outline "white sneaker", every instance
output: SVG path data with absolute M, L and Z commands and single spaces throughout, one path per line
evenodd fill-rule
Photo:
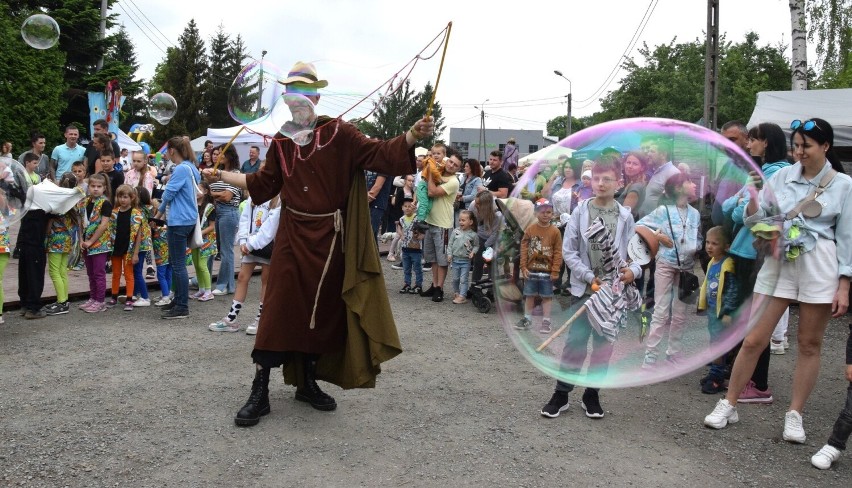
M 155 306 L 160 307 L 167 305 L 168 305 L 172 302 L 173 298 L 170 294 L 169 296 L 164 296 L 159 299 L 155 304 Z
M 141 298 L 137 298 L 139 299 L 134 300 L 133 305 L 135 307 L 148 307 L 152 304 L 151 303 L 149 299 Z
M 833 462 L 839 459 L 840 451 L 836 448 L 826 444 L 811 458 L 811 462 L 814 467 L 825 470 L 830 468 Z
M 786 352 L 783 342 L 777 342 L 773 340 L 770 343 L 770 353 L 774 355 L 784 355 Z
M 736 407 L 731 405 L 729 401 L 725 399 L 721 399 L 717 403 L 712 413 L 705 417 L 704 422 L 705 426 L 716 429 L 721 429 L 725 427 L 730 423 L 732 424 L 738 422 L 738 415 Z
M 213 295 L 218 296 L 226 295 L 228 293 L 225 291 L 217 288 L 212 290 Z
M 785 414 L 785 423 L 782 438 L 786 441 L 800 444 L 806 442 L 806 436 L 803 428 L 802 417 L 798 412 L 791 410 Z
M 259 324 L 259 319 L 255 318 L 253 322 L 248 326 L 246 328 L 246 334 L 249 335 L 256 335 L 257 333 L 258 328 Z

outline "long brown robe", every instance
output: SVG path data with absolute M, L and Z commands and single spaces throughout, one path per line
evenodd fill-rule
M 362 172 L 368 170 L 390 175 L 410 174 L 415 171 L 414 156 L 403 135 L 388 141 L 369 140 L 351 124 L 336 119 L 320 121 L 312 143 L 300 148 L 279 133 L 267 152 L 267 161 L 263 171 L 247 176 L 248 188 L 255 202 L 265 202 L 280 193 L 284 204 L 275 243 L 262 314 L 254 351 L 265 351 L 321 354 L 317 376 L 345 388 L 373 386 L 373 379 L 360 374 L 355 378 L 346 378 L 347 373 L 341 364 L 327 364 L 333 362 L 352 361 L 352 346 L 347 344 L 353 325 L 367 331 L 367 347 L 360 347 L 356 361 L 371 364 L 377 373 L 377 359 L 394 357 L 386 352 L 377 355 L 374 336 L 399 346 L 384 287 L 370 286 L 366 302 L 362 293 L 349 292 L 349 305 L 343 300 L 344 271 L 353 266 L 348 262 L 357 256 L 343 256 L 345 241 L 360 242 L 354 249 L 360 249 L 372 242 L 374 258 L 362 259 L 361 267 L 369 268 L 368 275 L 381 277 L 380 270 L 371 260 L 378 261 L 373 238 L 363 240 L 363 225 L 342 226 L 342 232 L 336 234 L 334 217 L 309 217 L 292 212 L 320 215 L 341 211 L 341 223 L 348 222 L 353 181 L 363 181 Z M 353 313 L 353 302 L 365 305 L 368 313 L 373 306 L 382 313 L 373 313 L 371 319 L 382 323 L 358 324 L 365 310 Z M 366 198 L 353 200 L 360 211 L 368 210 Z M 286 375 L 289 382 L 297 381 L 299 375 Z M 317 301 L 317 289 L 322 277 L 322 284 Z M 377 334 L 368 331 L 390 329 Z M 331 259 L 323 276 L 330 252 Z

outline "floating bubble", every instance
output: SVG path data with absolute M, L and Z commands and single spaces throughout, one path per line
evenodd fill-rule
M 148 107 L 149 115 L 160 123 L 164 125 L 168 124 L 177 111 L 177 103 L 174 97 L 167 93 L 162 92 L 156 94 L 149 99 Z
M 229 113 L 234 120 L 241 124 L 247 124 L 265 119 L 269 116 L 278 101 L 284 87 L 278 82 L 285 77 L 281 69 L 272 63 L 265 61 L 253 61 L 242 69 L 230 87 L 228 95 L 228 107 Z
M 658 195 L 643 190 L 644 182 L 654 174 L 685 174 L 696 187 L 690 206 L 702 217 L 702 239 L 710 226 L 713 197 L 719 195 L 736 203 L 750 171 L 760 171 L 748 155 L 718 134 L 693 124 L 661 119 L 627 119 L 597 125 L 565 138 L 536 160 L 526 162 L 527 167 L 510 198 L 498 204 L 504 211 L 504 224 L 491 266 L 498 315 L 506 332 L 523 357 L 545 374 L 570 384 L 607 388 L 646 385 L 677 377 L 703 367 L 733 348 L 747 334 L 749 313 L 755 313 L 751 289 L 743 291 L 731 321 L 710 339 L 707 316 L 696 315 L 696 303 L 687 304 L 675 299 L 675 329 L 666 310 L 672 311 L 672 288 L 659 273 L 656 280 L 657 304 L 653 311 L 641 307 L 650 272 L 644 268 L 645 279 L 631 285 L 622 285 L 615 274 L 603 272 L 603 264 L 594 265 L 595 275 L 603 279 L 599 291 L 593 292 L 590 283 L 574 283 L 587 297 L 594 293 L 594 299 L 585 300 L 557 294 L 549 303 L 552 332 L 546 332 L 541 322 L 548 306 L 537 298 L 524 314 L 524 287 L 544 289 L 551 283 L 548 271 L 521 281 L 519 265 L 523 230 L 538 222 L 531 198 L 539 191 L 554 204 L 553 225 L 565 225 L 565 239 L 584 232 L 589 245 L 580 247 L 584 253 L 593 247 L 596 263 L 603 263 L 612 246 L 597 238 L 604 236 L 590 221 L 572 222 L 576 215 L 569 213 L 585 192 L 581 188 L 547 181 L 559 176 L 573 176 L 580 185 L 580 169 L 584 161 L 618 160 L 626 168 L 618 177 L 631 181 L 627 192 L 616 192 L 616 199 L 624 199 L 632 192 L 654 200 Z M 669 231 L 661 210 L 642 221 L 649 227 L 624 238 L 631 240 L 629 261 L 650 262 L 659 248 L 653 235 L 656 230 Z M 593 174 L 591 193 L 624 187 L 620 181 L 606 183 L 608 174 Z M 676 237 L 684 234 L 677 206 L 669 205 Z M 685 265 L 703 283 L 705 275 L 697 256 Z M 651 200 L 647 205 L 633 205 L 641 218 L 659 206 Z M 689 242 L 676 241 L 682 255 L 695 253 Z M 529 249 L 541 251 L 542 240 L 531 239 Z M 566 269 L 562 288 L 570 290 L 570 271 Z M 762 276 L 773 287 L 777 276 Z M 644 361 L 648 352 L 657 362 Z M 767 188 L 767 197 L 773 199 L 771 189 Z M 681 181 L 680 188 L 691 186 Z
M 43 14 L 36 14 L 27 18 L 23 23 L 21 29 L 21 34 L 24 41 L 31 47 L 43 50 L 51 48 L 59 42 L 60 30 L 58 23 L 50 16 Z
M 5 230 L 11 225 L 21 219 L 25 212 L 27 197 L 27 190 L 31 185 L 28 181 L 28 177 L 24 167 L 17 161 L 13 159 L 5 157 L 0 157 L 0 229 Z
M 314 104 L 307 96 L 296 93 L 286 93 L 280 97 L 281 101 L 275 106 L 271 115 L 271 121 L 274 126 L 278 127 L 281 134 L 293 140 L 296 144 L 303 146 L 310 144 L 313 139 L 317 118 Z

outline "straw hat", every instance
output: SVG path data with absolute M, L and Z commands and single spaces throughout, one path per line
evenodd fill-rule
M 295 63 L 288 74 L 288 77 L 278 82 L 284 85 L 296 84 L 312 88 L 325 88 L 328 84 L 327 80 L 319 80 L 315 66 L 311 63 L 300 62 Z

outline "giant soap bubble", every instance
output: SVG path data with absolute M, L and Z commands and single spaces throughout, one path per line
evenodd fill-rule
M 58 23 L 50 16 L 43 14 L 36 14 L 27 18 L 23 23 L 21 29 L 21 34 L 24 41 L 30 46 L 34 48 L 43 50 L 48 49 L 56 45 L 59 39 L 60 31 Z
M 702 239 L 709 227 L 713 196 L 732 197 L 735 205 L 750 171 L 760 171 L 750 157 L 720 135 L 692 124 L 662 119 L 628 119 L 601 124 L 574 134 L 549 148 L 543 156 L 529 162 L 511 198 L 499 204 L 507 211 L 491 270 L 500 321 L 514 345 L 529 362 L 547 375 L 572 384 L 605 388 L 643 385 L 667 380 L 701 368 L 736 345 L 745 336 L 753 309 L 751 290 L 744 290 L 730 324 L 711 342 L 707 317 L 697 315 L 695 301 L 690 304 L 661 294 L 663 280 L 657 279 L 656 317 L 641 309 L 643 286 L 624 285 L 605 276 L 599 292 L 586 284 L 575 284 L 586 294 L 595 294 L 595 299 L 585 302 L 560 294 L 551 300 L 552 331 L 543 331 L 543 304 L 536 298 L 525 316 L 522 294 L 524 287 L 518 267 L 524 228 L 537 222 L 532 200 L 545 196 L 554 204 L 554 224 L 567 223 L 565 240 L 570 238 L 575 225 L 578 233 L 586 233 L 596 261 L 604 264 L 611 248 L 590 222 L 571 222 L 570 208 L 587 195 L 606 190 L 608 184 L 623 189 L 622 182 L 607 182 L 610 174 L 594 172 L 590 190 L 554 181 L 557 177 L 572 176 L 579 183 L 583 162 L 615 160 L 625 164 L 629 188 L 647 199 L 656 197 L 653 191 L 641 191 L 645 180 L 656 172 L 687 175 L 697 188 L 690 204 L 701 215 Z M 623 236 L 632 240 L 631 260 L 648 263 L 658 243 L 645 244 L 643 237 Z M 668 224 L 646 221 L 648 228 L 637 227 L 650 242 L 656 229 L 668 230 Z M 675 212 L 688 213 L 685 207 L 670 206 L 676 237 L 683 234 L 683 227 Z M 704 273 L 697 255 L 691 269 L 703 283 Z M 532 238 L 526 249 L 542 251 L 543 241 Z M 574 315 L 578 318 L 553 338 L 554 334 Z M 673 330 L 666 309 L 675 311 Z M 563 288 L 569 289 L 569 271 L 565 272 Z M 687 252 L 690 244 L 676 240 L 676 244 Z M 653 364 L 645 360 L 648 352 L 657 359 Z M 661 340 L 649 333 L 659 329 Z M 595 210 L 595 215 L 606 214 L 606 210 Z M 776 277 L 770 275 L 769 280 L 774 287 Z M 679 188 L 691 186 L 681 180 Z M 682 333 L 677 332 L 678 323 L 682 323 Z M 531 317 L 529 326 L 521 320 Z M 598 274 L 605 265 L 597 264 Z M 646 283 L 650 273 L 644 270 Z M 651 210 L 659 206 L 649 203 Z
M 150 116 L 162 124 L 167 125 L 177 112 L 177 103 L 174 97 L 167 93 L 161 92 L 152 96 L 148 104 L 148 109 Z
M 263 60 L 253 62 L 244 67 L 238 75 L 229 90 L 228 97 L 228 107 L 229 113 L 234 120 L 240 124 L 247 124 L 267 118 L 279 100 L 283 87 L 278 81 L 284 78 L 283 73 L 279 67 L 267 61 Z
M 271 121 L 278 128 L 281 134 L 293 140 L 293 142 L 301 146 L 305 146 L 313 141 L 317 118 L 314 103 L 307 96 L 296 93 L 285 93 L 271 115 Z
M 29 186 L 27 174 L 23 166 L 17 161 L 13 159 L 5 157 L 0 157 L 0 228 L 6 230 L 9 226 L 18 221 L 22 218 L 25 212 L 27 197 L 27 191 Z

